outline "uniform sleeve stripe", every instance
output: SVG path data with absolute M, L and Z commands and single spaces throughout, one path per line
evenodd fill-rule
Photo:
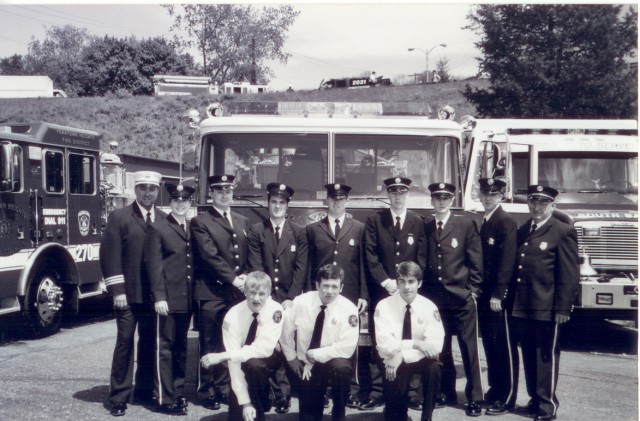
M 108 286 L 123 283 L 125 282 L 124 277 L 124 275 L 117 275 L 105 279 L 105 285 Z

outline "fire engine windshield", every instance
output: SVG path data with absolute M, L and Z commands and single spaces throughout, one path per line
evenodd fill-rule
M 208 167 L 208 175 L 221 172 L 235 175 L 237 184 L 235 192 L 236 196 L 259 195 L 266 199 L 265 187 L 268 183 L 276 181 L 288 184 L 295 190 L 292 206 L 307 201 L 321 201 L 326 197 L 325 184 L 330 181 L 352 185 L 351 202 L 367 200 L 367 207 L 372 205 L 371 198 L 386 198 L 383 180 L 390 177 L 404 176 L 412 179 L 412 191 L 407 203 L 409 207 L 420 208 L 430 207 L 427 188 L 430 183 L 442 181 L 452 183 L 460 189 L 457 141 L 453 138 L 410 135 L 354 134 L 335 133 L 334 140 L 335 149 L 328 153 L 331 136 L 327 133 L 223 133 L 208 135 L 205 144 L 205 160 L 203 164 Z M 377 200 L 372 206 L 385 206 Z

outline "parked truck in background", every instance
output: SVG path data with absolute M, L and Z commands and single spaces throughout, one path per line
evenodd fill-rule
M 2 75 L 0 78 L 0 98 L 28 98 L 67 97 L 66 93 L 59 89 L 54 89 L 53 81 L 47 76 L 6 76 Z
M 467 127 L 462 136 L 462 152 L 465 165 L 465 209 L 479 214 L 483 213 L 477 180 L 481 177 L 497 177 L 507 181 L 507 192 L 502 207 L 515 217 L 519 225 L 529 218 L 526 195 L 528 185 L 540 183 L 554 187 L 561 192 L 556 201 L 557 216 L 572 224 L 577 230 L 579 251 L 581 258 L 581 276 L 575 308 L 579 316 L 618 319 L 637 319 L 638 299 L 638 133 L 637 121 L 632 120 L 533 120 L 468 119 L 464 123 Z

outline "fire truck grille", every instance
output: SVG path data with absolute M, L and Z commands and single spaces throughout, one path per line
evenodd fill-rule
M 591 257 L 591 265 L 596 269 L 611 271 L 614 270 L 630 270 L 637 271 L 638 257 L 638 229 L 637 224 L 621 226 L 601 226 L 599 235 L 590 236 L 590 235 L 585 236 L 582 227 L 576 224 L 576 228 L 578 235 L 578 243 L 580 252 L 585 251 Z

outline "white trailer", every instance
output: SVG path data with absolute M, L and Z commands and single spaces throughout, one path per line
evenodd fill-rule
M 58 89 L 54 89 L 53 81 L 47 76 L 0 76 L 0 98 L 28 98 L 51 97 L 68 97 L 64 91 Z

